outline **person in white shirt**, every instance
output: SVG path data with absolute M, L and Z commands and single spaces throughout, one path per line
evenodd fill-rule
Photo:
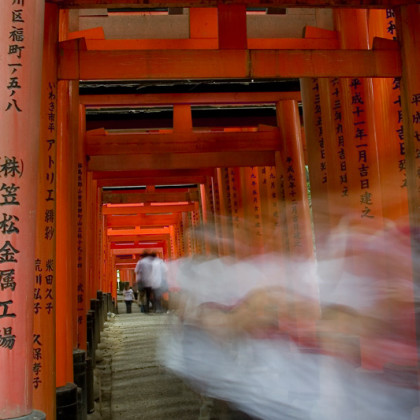
M 123 290 L 124 301 L 126 305 L 127 314 L 128 313 L 132 313 L 131 307 L 134 299 L 134 293 L 132 287 L 131 288 L 128 284 L 124 287 L 126 288 Z

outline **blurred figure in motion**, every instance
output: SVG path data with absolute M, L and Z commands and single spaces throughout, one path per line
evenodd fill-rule
M 132 287 L 131 287 L 127 284 L 124 289 L 123 292 L 123 296 L 126 307 L 126 312 L 128 313 L 132 313 L 132 303 L 134 299 L 134 293 Z
M 410 239 L 398 229 L 391 228 L 373 233 L 339 228 L 329 236 L 328 258 L 315 262 L 273 254 L 262 255 L 236 261 L 232 257 L 183 260 L 178 266 L 177 281 L 181 289 L 177 304 L 178 328 L 172 328 L 163 339 L 161 359 L 167 367 L 186 379 L 201 392 L 210 397 L 226 401 L 254 418 L 268 420 L 296 419 L 327 420 L 410 420 L 412 409 L 418 405 L 417 352 L 415 337 L 414 298 L 417 294 L 413 287 Z M 320 292 L 319 297 L 312 294 L 314 283 Z M 320 266 L 325 277 L 317 278 Z
M 149 313 L 150 309 L 152 294 L 152 279 L 151 275 L 152 271 L 152 257 L 150 252 L 146 250 L 142 255 L 140 259 L 137 263 L 135 268 L 136 280 L 139 292 L 140 304 L 140 311 L 144 313 Z
M 151 282 L 154 298 L 155 313 L 162 313 L 162 302 L 164 293 L 168 292 L 168 288 L 167 275 L 168 270 L 166 265 L 164 261 L 154 253 L 151 254 Z

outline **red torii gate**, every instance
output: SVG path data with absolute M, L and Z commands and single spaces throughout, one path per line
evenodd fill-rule
M 98 182 L 91 173 L 85 180 L 84 153 L 61 147 L 76 142 L 60 143 L 58 159 L 55 155 L 56 140 L 66 138 L 66 117 L 74 116 L 70 125 L 78 126 L 77 91 L 75 83 L 57 82 L 55 64 L 59 64 L 58 76 L 71 79 L 128 78 L 210 77 L 401 77 L 401 109 L 404 122 L 404 141 L 407 175 L 409 212 L 412 226 L 417 226 L 419 208 L 416 143 L 418 139 L 417 112 L 420 82 L 417 72 L 419 61 L 418 31 L 419 7 L 415 1 L 313 1 L 299 2 L 299 6 L 330 7 L 396 8 L 396 24 L 401 47 L 397 48 L 390 42 L 375 50 L 269 51 L 265 50 L 249 51 L 243 25 L 245 9 L 243 2 L 188 1 L 172 2 L 126 0 L 119 6 L 154 7 L 204 7 L 219 6 L 220 47 L 230 50 L 201 51 L 124 51 L 84 50 L 83 41 L 63 41 L 60 59 L 54 54 L 58 29 L 58 8 L 47 3 L 45 47 L 45 69 L 42 87 L 41 143 L 39 195 L 44 194 L 51 207 L 39 206 L 37 259 L 32 257 L 35 240 L 35 227 L 32 216 L 34 212 L 38 138 L 38 103 L 41 95 L 37 89 L 41 80 L 40 66 L 42 31 L 36 26 L 42 19 L 43 4 L 39 1 L 28 4 L 18 1 L 9 2 L 1 19 L 6 51 L 12 22 L 17 22 L 25 32 L 36 34 L 32 39 L 14 34 L 17 47 L 14 54 L 5 54 L 7 66 L 5 72 L 1 125 L 3 136 L 2 163 L 17 162 L 14 171 L 4 172 L 9 166 L 1 166 L 5 180 L 3 190 L 7 192 L 4 204 L 7 216 L 19 223 L 17 229 L 7 228 L 2 245 L 4 269 L 15 273 L 14 281 L 0 291 L 3 313 L 0 322 L 2 340 L 9 340 L 9 347 L 0 351 L 0 363 L 7 378 L 15 378 L 12 386 L 5 381 L 0 393 L 8 402 L 0 412 L 0 417 L 5 418 L 28 415 L 32 409 L 29 381 L 35 382 L 36 405 L 54 417 L 54 368 L 54 339 L 48 333 L 54 330 L 53 312 L 48 311 L 49 295 L 54 294 L 55 284 L 48 288 L 47 277 L 35 277 L 29 261 L 41 261 L 34 269 L 54 273 L 57 266 L 57 279 L 64 279 L 57 291 L 58 311 L 57 323 L 67 323 L 71 318 L 59 318 L 64 313 L 76 314 L 71 304 L 68 312 L 64 301 L 75 294 L 70 281 L 75 272 L 67 268 L 68 260 L 64 259 L 65 267 L 58 263 L 68 249 L 73 249 L 78 236 L 65 227 L 72 216 L 66 214 L 66 206 L 71 205 L 84 220 L 83 228 L 94 226 L 84 245 L 94 242 L 100 221 L 96 216 L 100 204 L 97 188 Z M 80 176 L 81 194 L 87 197 L 88 208 L 77 206 L 77 195 L 61 195 L 57 206 L 64 225 L 44 216 L 54 210 L 55 168 L 58 163 L 62 175 L 58 174 L 57 193 L 71 186 L 70 172 Z M 60 381 L 72 381 L 71 354 L 76 328 L 67 336 L 58 336 L 60 361 L 57 365 Z M 35 342 L 25 315 L 32 312 L 33 285 L 29 278 L 38 278 L 41 287 L 38 296 L 42 296 L 42 311 L 35 313 Z M 251 154 L 243 154 L 242 165 L 281 166 L 279 153 L 265 154 L 253 161 Z M 104 7 L 117 4 L 110 0 L 57 1 L 51 3 L 64 7 Z M 222 162 L 225 167 L 236 166 L 238 159 L 233 155 L 221 162 L 215 154 L 206 156 L 205 165 L 212 169 Z M 119 170 L 122 166 L 101 157 L 93 161 L 89 170 Z M 145 62 L 164 59 L 168 62 L 179 59 L 179 65 L 156 71 L 148 69 Z M 273 7 L 296 7 L 297 3 L 280 1 L 271 2 L 245 2 L 250 5 Z M 189 163 L 187 155 L 177 159 L 174 171 L 181 165 L 194 170 L 205 160 L 200 157 L 195 164 Z M 120 64 L 138 63 L 138 72 L 123 72 Z M 41 351 L 43 355 L 41 384 L 38 363 L 32 358 Z M 60 257 L 55 258 L 53 243 L 56 233 Z M 77 161 L 83 167 L 70 168 L 66 174 L 65 165 Z M 84 130 L 72 127 L 78 138 L 83 139 Z M 201 64 L 195 68 L 186 63 L 191 58 Z M 229 25 L 238 32 L 232 37 L 230 31 L 224 32 Z M 145 162 L 146 169 L 153 170 L 160 167 Z M 17 355 L 22 355 L 23 363 L 13 363 Z M 133 171 L 137 169 L 134 158 L 129 162 Z M 226 188 L 223 193 L 227 203 L 230 199 Z M 288 63 L 282 69 L 278 64 L 283 60 Z M 238 180 L 230 178 L 227 183 L 234 185 Z M 337 65 L 337 58 L 349 66 Z M 66 94 L 74 102 L 65 103 Z M 56 122 L 61 128 L 56 138 Z M 17 20 L 22 10 L 25 19 Z M 115 61 L 116 56 L 126 61 Z M 349 37 L 343 29 L 343 38 Z

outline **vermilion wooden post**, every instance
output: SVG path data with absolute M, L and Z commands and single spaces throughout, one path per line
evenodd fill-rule
M 223 243 L 222 239 L 224 236 L 224 232 L 222 227 L 221 218 L 221 213 L 220 190 L 220 184 L 219 180 L 220 176 L 219 177 L 220 170 L 214 169 L 214 175 L 212 178 L 212 186 L 214 209 L 214 213 L 215 227 L 218 255 L 221 256 L 226 255 L 225 252 Z
M 107 279 L 107 265 L 109 261 L 108 259 L 107 234 L 105 226 L 105 221 L 101 211 L 102 207 L 101 205 L 97 216 L 99 229 L 99 235 L 100 239 L 99 243 L 100 249 L 99 248 L 100 256 L 100 274 L 99 281 L 98 290 L 104 291 L 107 287 L 108 280 Z M 100 187 L 98 192 L 102 196 Z M 102 202 L 102 199 L 99 201 Z
M 293 256 L 305 258 L 313 258 L 313 243 L 307 191 L 306 174 L 302 143 L 298 110 L 296 101 L 282 101 L 277 103 L 276 109 L 277 115 L 277 122 L 280 129 L 280 136 L 282 145 L 281 154 L 277 154 L 276 166 L 283 175 L 285 186 L 285 195 L 287 206 L 287 220 L 289 232 L 289 253 Z
M 86 298 L 89 300 L 95 296 L 94 289 L 94 275 L 96 242 L 95 231 L 96 209 L 96 188 L 97 181 L 92 179 L 92 172 L 87 172 L 87 195 L 86 199 L 87 203 L 87 225 L 91 228 L 87 230 L 86 237 L 86 257 L 87 265 L 86 263 L 87 283 L 87 294 Z
M 209 235 L 209 227 L 210 223 L 208 223 L 211 216 L 211 211 L 209 202 L 208 197 L 207 184 L 200 184 L 199 196 L 200 204 L 201 216 L 202 224 L 200 230 L 200 239 L 202 242 L 202 252 L 206 255 L 211 254 L 211 245 Z
M 213 185 L 212 177 L 207 176 L 205 186 L 206 200 L 208 211 L 207 215 L 208 215 L 205 227 L 204 226 L 207 240 L 209 244 L 209 251 L 211 255 L 218 255 L 218 249 L 216 239 L 215 214 L 214 200 Z
M 56 262 L 55 246 L 56 232 L 56 195 L 57 103 L 57 63 L 58 21 L 58 7 L 51 4 L 46 4 L 45 9 L 44 33 L 42 93 L 41 102 L 41 114 L 38 179 L 37 227 L 35 265 L 35 283 L 34 296 L 35 300 L 34 313 L 34 336 L 38 338 L 33 342 L 33 373 L 34 407 L 44 412 L 48 418 L 55 418 L 56 412 L 56 377 L 55 298 Z
M 304 118 L 304 126 L 305 130 L 311 197 L 311 204 L 317 254 L 319 257 L 323 257 L 324 245 L 324 238 L 329 234 L 330 230 L 329 185 L 328 166 L 334 162 L 328 162 L 328 155 L 327 151 L 330 146 L 329 140 L 336 130 L 331 121 L 330 115 L 330 110 L 323 106 L 322 99 L 328 96 L 328 91 L 325 91 L 325 84 L 321 86 L 321 79 L 315 78 L 305 78 L 300 80 Z M 336 175 L 331 176 L 338 178 Z
M 420 224 L 420 199 L 419 195 L 420 183 L 420 110 L 420 76 L 418 71 L 420 63 L 419 51 L 420 47 L 420 29 L 417 22 L 420 17 L 420 5 L 415 5 L 400 7 L 396 21 L 398 38 L 401 46 L 402 67 L 401 90 L 401 101 L 403 117 L 405 160 L 407 175 L 407 182 L 409 213 L 413 267 L 414 284 L 418 287 L 419 281 L 418 259 L 419 241 L 418 233 Z M 416 322 L 417 338 L 420 325 L 420 317 L 417 310 L 416 315 Z M 418 301 L 418 293 L 414 294 L 416 304 Z M 419 353 L 418 342 L 417 344 L 417 353 Z
M 102 205 L 102 189 L 98 186 L 95 191 L 95 244 L 95 258 L 94 262 L 95 266 L 94 280 L 94 295 L 95 297 L 98 290 L 102 290 L 103 283 L 104 269 L 104 234 L 103 228 Z
M 382 227 L 382 203 L 379 179 L 379 169 L 375 131 L 375 122 L 373 100 L 373 88 L 372 79 L 352 78 L 354 79 L 342 79 L 342 110 L 344 130 L 344 135 L 347 141 L 344 147 L 349 175 L 349 187 L 352 212 L 350 216 L 367 227 L 378 228 Z M 336 9 L 334 13 L 336 25 L 339 35 L 340 44 L 343 49 L 367 49 L 369 45 L 366 10 L 348 9 Z
M 192 132 L 192 122 L 191 105 L 173 105 L 173 127 L 175 132 Z
M 376 234 L 383 231 L 383 222 L 382 201 L 378 155 L 378 146 L 375 131 L 375 122 L 372 79 L 351 78 L 342 80 L 341 90 L 343 98 L 342 109 L 345 143 L 344 147 L 348 171 L 349 190 L 350 202 L 351 207 L 347 213 L 348 220 L 344 219 L 351 227 L 345 233 L 359 229 Z M 354 9 L 336 9 L 334 13 L 336 27 L 338 31 L 340 43 L 343 49 L 363 49 L 369 47 L 367 11 Z M 367 369 L 380 370 L 385 361 L 381 356 L 385 353 L 377 351 L 381 344 L 376 341 L 372 336 L 365 335 L 360 338 L 362 367 Z M 367 251 L 359 255 L 359 265 L 345 262 L 344 270 L 357 276 L 366 275 L 362 270 L 364 265 L 368 264 L 373 255 Z M 350 241 L 345 252 L 350 255 L 363 245 Z M 367 281 L 371 282 L 372 287 L 378 280 L 373 273 L 369 273 Z
M 169 257 L 173 260 L 177 258 L 176 245 L 175 231 L 175 227 L 174 225 L 170 225 L 170 253 Z
M 263 248 L 265 253 L 270 251 L 270 243 L 269 236 L 266 234 L 270 231 L 272 234 L 272 226 L 270 226 L 269 207 L 269 193 L 267 175 L 268 174 L 267 167 L 257 167 L 258 173 L 258 186 L 260 197 L 261 221 L 261 230 L 263 238 Z
M 284 252 L 284 248 L 282 244 L 282 240 L 284 236 L 283 231 L 283 223 L 281 223 L 282 205 L 282 196 L 279 192 L 279 188 L 276 173 L 276 168 L 274 167 L 265 167 L 259 168 L 259 186 L 261 198 L 261 207 L 262 227 L 264 246 L 264 251 L 267 253 L 278 252 L 276 253 Z
M 375 101 L 375 118 L 382 191 L 383 215 L 388 220 L 397 221 L 408 216 L 407 176 L 405 166 L 405 155 L 402 105 L 401 100 L 400 78 L 374 78 L 373 82 Z M 386 38 L 390 40 L 396 39 L 395 13 L 391 10 L 379 10 L 371 9 L 369 13 L 369 30 L 370 44 L 374 46 L 373 37 L 379 37 Z
M 416 236 L 412 235 L 413 244 L 413 248 L 418 249 L 418 245 L 416 237 L 420 221 L 420 199 L 419 195 L 420 185 L 420 155 L 419 151 L 420 135 L 420 76 L 418 71 L 420 62 L 420 58 L 418 53 L 419 47 L 420 28 L 416 22 L 420 15 L 420 5 L 403 6 L 399 10 L 396 21 L 397 29 L 397 34 L 401 47 L 401 53 L 403 68 L 401 82 L 401 101 L 403 117 L 404 133 L 404 142 L 406 162 L 408 195 L 411 230 Z M 416 274 L 415 282 L 418 282 L 418 270 L 414 270 Z
M 192 254 L 191 243 L 191 239 L 190 235 L 191 235 L 189 223 L 189 216 L 187 212 L 183 212 L 182 215 L 181 221 L 182 225 L 182 239 L 183 249 L 186 256 L 191 256 Z
M 111 293 L 111 295 L 114 301 L 117 302 L 117 287 L 116 266 L 116 256 L 114 255 L 110 252 L 110 257 L 112 260 L 110 278 L 110 283 L 111 287 L 107 293 Z M 133 272 L 132 269 L 131 272 Z
M 394 224 L 400 228 L 406 228 L 409 222 L 406 163 L 406 155 L 404 141 L 403 115 L 401 99 L 400 78 L 392 79 L 373 78 L 375 104 L 376 132 L 378 144 L 378 149 L 380 176 L 384 219 L 392 222 L 390 231 L 385 227 L 384 237 L 393 233 Z M 394 321 L 394 327 L 399 335 L 401 344 L 410 344 L 406 348 L 412 350 L 410 355 L 407 351 L 391 353 L 391 361 L 397 364 L 408 365 L 417 365 L 417 357 L 413 344 L 416 339 L 415 314 L 412 283 L 413 279 L 412 267 L 405 265 L 404 280 L 406 284 L 406 298 L 397 305 L 390 305 L 389 311 L 391 320 L 398 320 L 403 306 L 406 317 L 404 323 Z M 376 46 L 373 37 L 380 37 L 392 40 L 397 39 L 395 14 L 392 9 L 382 10 L 371 9 L 369 13 L 369 27 L 370 43 Z M 387 269 L 390 274 L 395 271 L 395 262 L 388 261 Z M 388 273 L 388 283 L 390 287 L 395 287 L 395 277 Z M 412 257 L 412 250 L 407 248 L 407 261 Z
M 56 332 L 56 368 L 57 372 L 56 381 L 56 386 L 61 387 L 73 381 L 73 329 L 75 328 L 73 316 L 74 304 L 73 300 L 74 296 L 71 274 L 71 255 L 72 251 L 71 232 L 71 215 L 72 201 L 71 187 L 72 161 L 70 123 L 70 97 L 71 83 L 66 81 L 59 81 L 57 91 L 58 95 L 57 106 L 58 110 L 57 117 L 58 122 L 57 133 L 57 192 L 56 251 L 56 323 L 57 327 Z
M 229 177 L 228 168 L 217 168 L 216 170 L 217 176 L 217 180 L 219 197 L 219 211 L 218 215 L 222 234 L 222 243 L 223 255 L 231 255 L 232 251 L 232 235 L 231 212 L 231 206 L 230 199 L 231 193 L 229 183 Z
M 190 37 L 192 39 L 216 39 L 218 35 L 218 24 L 217 26 L 218 18 L 218 12 L 216 8 L 205 8 L 193 7 L 189 9 Z
M 40 0 L 29 2 L 7 0 L 2 3 L 2 11 L 0 19 L 0 37 L 2 44 L 0 55 L 0 78 L 1 82 L 0 105 L 0 129 L 1 133 L 0 174 L 1 235 L 0 252 L 0 362 L 2 379 L 0 385 L 0 418 L 26 417 L 32 412 L 33 368 L 33 331 L 34 301 L 33 297 L 35 273 L 34 269 L 35 251 L 36 205 L 40 114 L 42 55 L 44 8 L 44 2 Z
M 247 49 L 247 38 L 246 15 L 246 8 L 245 4 L 228 5 L 220 4 L 218 6 L 218 25 L 219 49 Z
M 86 128 L 86 114 L 84 105 L 79 105 L 79 125 L 78 136 L 77 159 L 77 251 L 77 347 L 86 351 L 87 345 L 87 333 L 86 316 L 88 308 L 87 305 L 87 287 L 86 264 L 86 228 L 87 212 L 86 197 L 87 179 L 86 156 L 84 144 L 84 139 Z
M 177 235 L 176 235 L 178 239 L 178 248 L 180 257 L 185 257 L 187 254 L 188 256 L 187 251 L 185 247 L 184 228 L 183 220 L 184 218 L 184 213 L 181 214 L 181 219 L 178 225 L 177 226 Z
M 276 153 L 276 171 L 283 176 L 284 180 L 286 222 L 288 227 L 288 248 L 292 264 L 300 262 L 310 262 L 314 257 L 314 251 L 306 181 L 306 175 L 299 114 L 296 101 L 281 101 L 276 104 L 277 121 L 280 131 L 280 140 L 281 146 L 280 151 Z M 298 329 L 298 336 L 302 343 L 315 340 L 315 323 L 319 313 L 317 282 L 315 277 L 312 282 L 306 282 L 304 292 L 300 283 L 302 278 L 297 275 L 291 288 L 296 294 L 296 300 L 300 294 L 305 293 L 308 303 L 304 312 L 299 310 L 295 306 L 293 315 Z
M 242 193 L 241 184 L 241 172 L 240 168 L 229 168 L 229 183 L 231 194 L 230 194 L 232 214 L 232 224 L 233 250 L 233 254 L 240 258 L 242 252 L 242 248 L 244 221 L 244 210 Z
M 244 242 L 244 252 L 247 253 L 249 252 L 257 254 L 262 252 L 263 248 L 261 202 L 259 189 L 258 168 L 256 167 L 248 167 L 244 168 L 240 168 L 241 182 L 241 186 L 244 211 L 244 224 L 243 228 Z
M 115 270 L 115 257 L 112 252 L 111 247 L 111 242 L 110 242 L 107 237 L 107 244 L 106 242 L 107 250 L 107 254 L 106 254 L 108 262 L 106 284 L 103 290 L 104 293 L 111 293 L 114 297 L 115 293 L 115 282 L 116 280 L 114 276 Z M 131 269 L 130 272 L 130 284 L 132 284 L 131 277 Z

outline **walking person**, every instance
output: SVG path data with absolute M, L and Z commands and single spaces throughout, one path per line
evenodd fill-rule
M 142 255 L 141 259 L 138 262 L 135 269 L 137 285 L 138 287 L 140 298 L 140 311 L 145 313 L 149 313 L 150 309 L 151 302 L 152 296 L 152 283 L 151 276 L 152 266 L 152 262 L 153 256 L 146 250 Z
M 155 255 L 157 254 L 152 254 L 152 265 L 151 276 L 152 280 L 151 282 L 154 296 L 155 300 L 155 309 L 156 313 L 162 313 L 162 304 L 163 294 L 168 291 L 167 277 L 167 273 L 168 269 L 164 261 L 159 257 Z
M 134 299 L 134 293 L 132 287 L 129 287 L 128 283 L 123 291 L 123 293 L 124 301 L 126 305 L 126 309 L 127 313 L 132 313 L 131 306 L 132 308 L 132 303 Z

